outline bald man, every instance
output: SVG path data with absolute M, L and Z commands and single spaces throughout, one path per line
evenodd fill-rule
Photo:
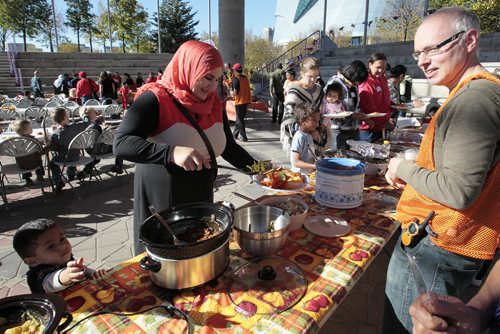
M 407 254 L 412 256 L 420 269 L 427 289 L 436 293 L 460 297 L 480 269 L 484 261 L 493 259 L 498 243 L 500 224 L 499 214 L 500 210 L 500 115 L 499 111 L 500 93 L 500 80 L 482 67 L 477 56 L 480 28 L 478 18 L 473 12 L 459 7 L 449 7 L 440 10 L 425 18 L 415 35 L 413 56 L 431 84 L 447 87 L 451 92 L 430 123 L 422 142 L 416 163 L 398 158 L 391 158 L 386 175 L 387 182 L 396 187 L 405 188 L 397 207 L 397 219 L 401 222 L 403 236 L 411 221 L 417 220 L 420 225 L 428 216 L 430 221 L 427 229 L 421 228 L 421 233 L 409 243 L 397 243 L 389 264 L 386 286 L 386 307 L 384 317 L 384 333 L 403 333 L 412 331 L 411 318 L 407 310 L 418 294 L 417 283 L 410 271 Z

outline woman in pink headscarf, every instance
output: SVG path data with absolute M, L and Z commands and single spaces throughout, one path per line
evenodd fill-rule
M 253 163 L 254 159 L 241 147 L 233 139 L 227 118 L 215 90 L 222 75 L 223 62 L 220 53 L 211 45 L 197 41 L 188 41 L 179 48 L 168 65 L 161 80 L 144 85 L 138 91 L 134 102 L 130 107 L 117 132 L 114 143 L 114 151 L 116 155 L 137 163 L 134 184 L 134 239 L 136 255 L 144 250 L 138 235 L 139 227 L 150 215 L 149 206 L 153 205 L 159 211 L 182 204 L 213 201 L 213 187 L 217 174 L 216 157 L 221 156 L 235 167 L 242 168 Z M 185 109 L 206 136 L 213 150 L 212 159 L 206 144 L 199 133 L 180 109 Z

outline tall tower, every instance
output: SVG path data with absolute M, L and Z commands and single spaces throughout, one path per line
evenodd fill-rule
M 229 62 L 230 64 L 239 63 L 244 64 L 244 31 L 245 27 L 244 22 L 244 12 L 245 4 L 244 0 L 219 0 L 219 49 L 225 63 Z

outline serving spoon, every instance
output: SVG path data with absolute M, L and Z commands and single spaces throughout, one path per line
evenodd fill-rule
M 173 241 L 175 246 L 182 246 L 186 245 L 186 243 L 177 238 L 173 231 L 172 230 L 169 225 L 163 218 L 156 210 L 152 204 L 149 208 L 150 211 L 160 222 L 168 231 L 172 236 L 173 237 Z

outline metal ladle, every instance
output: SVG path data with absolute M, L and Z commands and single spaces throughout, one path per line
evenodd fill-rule
M 149 208 L 150 211 L 160 222 L 168 231 L 172 236 L 173 237 L 173 241 L 175 246 L 182 246 L 186 245 L 186 243 L 177 238 L 173 231 L 172 230 L 169 225 L 163 218 L 156 210 L 152 204 Z

